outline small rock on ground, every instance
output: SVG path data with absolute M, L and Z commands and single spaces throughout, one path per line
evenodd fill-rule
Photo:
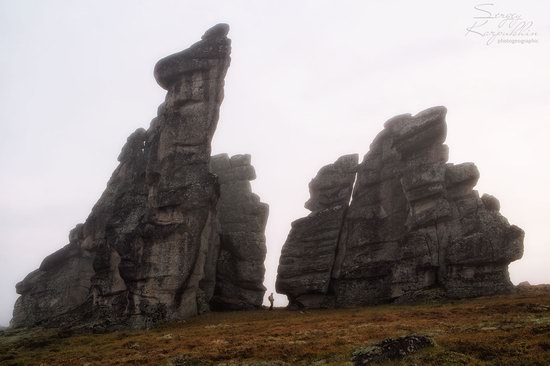
M 387 339 L 375 345 L 359 349 L 354 352 L 352 356 L 352 361 L 355 366 L 369 365 L 375 362 L 382 362 L 397 359 L 425 348 L 434 346 L 434 343 L 432 339 L 426 336 L 420 335 L 412 335 L 393 339 Z

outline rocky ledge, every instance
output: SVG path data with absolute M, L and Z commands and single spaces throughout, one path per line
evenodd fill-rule
M 448 148 L 444 143 L 446 136 L 445 107 L 434 107 L 412 116 L 408 114 L 396 116 L 385 123 L 383 131 L 376 136 L 361 164 L 356 166 L 356 158 L 352 155 L 342 157 L 334 164 L 324 167 L 310 184 L 311 199 L 305 204 L 312 212 L 309 216 L 295 221 L 281 254 L 276 285 L 277 291 L 287 295 L 291 307 L 343 307 L 393 302 L 409 302 L 428 297 L 462 298 L 505 293 L 513 289 L 508 273 L 508 264 L 522 257 L 524 231 L 511 224 L 499 213 L 500 203 L 495 197 L 485 194 L 481 198 L 474 188 L 479 178 L 479 171 L 473 163 L 448 164 Z

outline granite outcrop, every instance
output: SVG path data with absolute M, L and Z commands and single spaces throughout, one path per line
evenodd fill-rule
M 219 111 L 224 95 L 224 79 L 230 63 L 231 40 L 227 38 L 229 27 L 225 24 L 218 24 L 206 32 L 200 41 L 185 50 L 162 59 L 155 65 L 154 74 L 159 85 L 168 92 L 148 130 L 140 128 L 130 135 L 118 158 L 119 164 L 113 173 L 104 192 L 85 222 L 76 226 L 69 234 L 69 244 L 44 259 L 41 265 L 15 287 L 20 296 L 15 305 L 12 326 L 76 326 L 85 324 L 104 327 L 113 326 L 145 327 L 158 322 L 183 319 L 212 309 L 251 308 L 260 307 L 265 289 L 262 284 L 264 272 L 265 240 L 263 236 L 268 209 L 250 190 L 250 185 L 233 182 L 218 166 L 218 158 L 211 159 L 211 143 L 219 118 Z M 253 171 L 249 156 L 232 158 L 236 171 L 242 168 Z M 247 200 L 241 207 L 230 207 L 232 200 Z M 229 286 L 238 288 L 242 291 L 227 297 Z
M 343 307 L 396 302 L 409 302 L 431 297 L 462 298 L 506 293 L 513 289 L 508 272 L 508 264 L 522 257 L 524 232 L 516 226 L 512 225 L 499 213 L 500 205 L 496 198 L 487 194 L 480 196 L 474 188 L 481 174 L 473 163 L 448 164 L 448 148 L 444 143 L 447 134 L 446 107 L 434 107 L 414 115 L 406 114 L 390 118 L 373 141 L 368 152 L 350 177 L 347 173 L 339 176 L 345 184 L 341 190 L 332 189 L 333 180 L 330 175 L 324 177 L 327 167 L 322 168 L 316 179 L 310 184 L 311 198 L 305 206 L 313 212 L 308 216 L 295 221 L 282 251 L 277 278 L 277 291 L 287 295 L 290 307 Z M 329 187 L 329 192 L 335 192 L 333 203 L 312 187 Z M 354 180 L 350 203 L 346 202 Z

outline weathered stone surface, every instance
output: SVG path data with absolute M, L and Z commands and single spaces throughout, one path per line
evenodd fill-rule
M 292 305 L 299 296 L 304 297 L 315 306 L 319 294 L 334 301 L 335 306 L 349 306 L 373 304 L 434 296 L 456 297 L 460 298 L 509 292 L 513 287 L 509 280 L 507 268 L 509 263 L 522 257 L 524 231 L 508 223 L 499 212 L 500 204 L 496 198 L 485 194 L 481 199 L 473 188 L 479 179 L 479 172 L 473 163 L 448 164 L 448 148 L 443 143 L 446 137 L 445 107 L 434 107 L 421 112 L 414 116 L 407 114 L 394 117 L 385 123 L 383 131 L 378 134 L 357 170 L 357 176 L 350 204 L 341 207 L 342 215 L 328 224 L 325 216 L 315 213 L 294 223 L 282 252 L 278 275 L 278 291 L 287 295 Z M 303 226 L 315 229 L 313 233 L 300 234 Z M 326 274 L 326 268 L 332 268 L 330 280 L 319 274 Z M 333 248 L 337 248 L 336 255 L 330 254 Z M 339 237 L 337 245 L 332 242 Z M 308 203 L 307 207 L 318 208 Z M 327 237 L 332 245 L 327 246 Z
M 225 230 L 232 235 L 253 233 L 262 247 L 253 259 L 257 268 L 251 264 L 252 258 L 224 257 L 228 267 L 236 269 L 235 285 L 239 288 L 255 285 L 255 298 L 245 300 L 256 306 L 262 289 L 265 242 L 261 240 L 267 214 L 266 206 L 249 192 L 237 192 L 241 198 L 256 202 L 257 206 L 242 204 L 244 208 L 250 209 L 251 221 L 242 221 L 241 231 L 219 228 L 218 215 L 223 223 L 227 222 L 225 208 L 218 212 L 217 206 L 220 189 L 217 176 L 210 172 L 211 140 L 217 125 L 219 110 L 223 97 L 224 78 L 230 62 L 230 41 L 226 36 L 229 26 L 220 24 L 207 31 L 201 40 L 188 49 L 160 60 L 155 67 L 155 76 L 159 84 L 168 91 L 165 100 L 148 130 L 138 129 L 129 137 L 118 158 L 120 163 L 109 181 L 106 189 L 84 224 L 79 224 L 69 235 L 69 244 L 46 258 L 38 269 L 27 276 L 16 288 L 21 297 L 16 302 L 12 326 L 92 324 L 96 323 L 141 327 L 156 322 L 183 318 L 209 310 L 210 301 L 215 294 L 220 259 L 224 252 L 220 250 L 220 235 Z M 244 240 L 234 240 L 233 252 L 246 251 L 245 246 L 257 244 Z M 239 161 L 243 167 L 254 170 L 249 163 Z M 264 215 L 254 217 L 252 206 Z M 227 184 L 220 178 L 223 196 Z M 228 215 L 237 213 L 228 209 Z
M 499 200 L 495 197 L 491 195 L 487 194 L 483 194 L 481 198 L 484 207 L 489 211 L 494 211 L 499 212 L 500 210 L 500 204 Z
M 360 366 L 400 359 L 412 353 L 414 353 L 422 349 L 435 346 L 432 339 L 426 336 L 420 335 L 410 335 L 394 339 L 387 339 L 374 345 L 357 350 L 353 353 L 352 358 L 353 364 L 356 366 Z
M 306 202 L 305 206 L 314 212 L 292 223 L 292 228 L 287 240 L 283 247 L 280 259 L 276 288 L 278 292 L 287 294 L 291 306 L 325 307 L 330 305 L 334 300 L 328 294 L 331 274 L 336 254 L 340 230 L 352 192 L 358 161 L 358 154 L 342 156 L 335 163 L 323 167 L 309 185 L 311 198 Z
M 211 301 L 211 305 L 214 309 L 229 310 L 237 310 L 253 308 L 259 308 L 262 304 L 266 289 L 263 285 L 265 270 L 264 262 L 266 254 L 265 236 L 264 232 L 267 221 L 269 208 L 267 204 L 261 202 L 258 196 L 251 191 L 250 181 L 256 178 L 250 155 L 235 155 L 230 158 L 227 154 L 212 156 L 210 167 L 213 173 L 217 175 L 220 183 L 220 198 L 218 202 L 217 210 L 221 233 L 220 240 L 220 252 L 217 262 L 217 267 L 214 296 Z

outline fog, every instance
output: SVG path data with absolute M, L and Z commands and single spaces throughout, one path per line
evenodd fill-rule
M 116 158 L 128 135 L 139 127 L 147 128 L 165 94 L 151 75 L 156 61 L 199 40 L 205 30 L 218 22 L 229 23 L 233 50 L 218 127 L 213 140 L 213 153 L 250 153 L 257 173 L 252 189 L 271 206 L 267 229 L 266 296 L 273 292 L 279 255 L 292 221 L 308 214 L 303 205 L 309 196 L 307 184 L 320 167 L 347 153 L 365 154 L 372 140 L 388 118 L 401 113 L 415 113 L 435 105 L 446 105 L 450 162 L 475 162 L 482 174 L 476 189 L 499 197 L 503 216 L 526 231 L 524 257 L 509 266 L 512 282 L 550 283 L 550 240 L 549 227 L 550 87 L 550 3 L 499 1 L 483 9 L 493 12 L 515 13 L 532 22 L 535 42 L 527 44 L 488 42 L 488 38 L 465 30 L 476 22 L 476 2 L 426 1 L 129 1 L 54 1 L 0 0 L 0 167 L 0 324 L 8 324 L 16 297 L 15 284 L 38 266 L 44 257 L 68 243 L 69 230 L 85 220 L 117 164 Z M 285 304 L 286 296 L 276 295 L 276 306 Z

